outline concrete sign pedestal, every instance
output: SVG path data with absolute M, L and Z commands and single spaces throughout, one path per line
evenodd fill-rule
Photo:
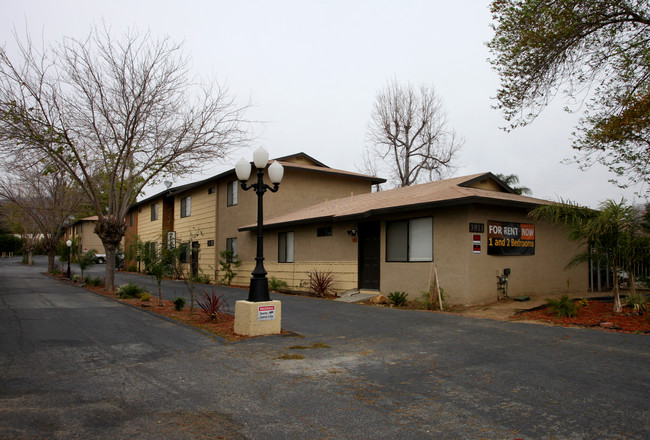
M 235 333 L 247 336 L 254 336 L 276 334 L 281 334 L 281 302 L 277 300 L 258 302 L 252 302 L 241 300 L 236 302 L 234 328 Z

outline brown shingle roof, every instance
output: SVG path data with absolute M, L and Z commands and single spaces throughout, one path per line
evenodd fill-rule
M 276 227 L 318 221 L 341 221 L 356 218 L 362 218 L 384 213 L 408 211 L 436 206 L 445 206 L 472 203 L 483 203 L 509 206 L 532 207 L 542 204 L 551 203 L 545 200 L 514 194 L 489 172 L 477 174 L 373 193 L 364 194 L 323 202 L 279 216 L 264 221 L 264 227 Z M 503 192 L 466 186 L 484 179 L 492 179 L 504 188 Z M 254 229 L 257 225 L 246 225 L 239 230 L 247 230 Z

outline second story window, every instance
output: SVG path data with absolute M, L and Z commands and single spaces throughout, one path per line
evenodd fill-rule
M 181 212 L 180 213 L 180 217 L 182 218 L 189 217 L 191 214 L 191 196 L 186 196 L 188 197 L 181 198 L 180 207 Z
M 238 188 L 239 182 L 235 180 L 228 183 L 227 188 L 227 206 L 234 206 L 238 204 Z
M 159 205 L 160 204 L 156 203 L 152 205 L 151 206 L 151 221 L 153 221 L 158 220 L 159 216 Z

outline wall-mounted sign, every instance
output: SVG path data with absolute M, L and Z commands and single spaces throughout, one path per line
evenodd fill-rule
M 274 320 L 275 318 L 275 306 L 273 305 L 264 305 L 262 306 L 258 306 L 258 321 Z
M 533 224 L 525 224 L 509 222 L 495 221 L 488 221 L 488 255 L 534 255 L 535 251 L 535 228 Z
M 473 254 L 481 254 L 481 235 L 479 234 L 474 234 L 473 237 Z
M 470 222 L 469 225 L 469 232 L 472 233 L 484 233 L 484 224 L 482 223 L 474 223 Z

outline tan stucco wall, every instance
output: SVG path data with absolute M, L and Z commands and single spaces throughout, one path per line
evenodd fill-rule
M 510 268 L 509 293 L 511 297 L 527 295 L 544 297 L 553 294 L 567 292 L 584 292 L 588 289 L 587 268 L 583 265 L 566 270 L 565 265 L 578 251 L 576 244 L 567 240 L 565 231 L 560 227 L 531 220 L 523 210 L 483 206 L 459 206 L 411 213 L 408 217 L 396 215 L 386 217 L 381 221 L 380 276 L 380 292 L 385 295 L 395 291 L 406 291 L 411 299 L 418 299 L 430 286 L 433 262 L 412 262 L 406 263 L 386 262 L 385 233 L 387 220 L 433 216 L 433 240 L 434 258 L 440 283 L 450 304 L 479 304 L 497 301 L 497 274 L 502 274 L 504 268 Z M 340 292 L 358 287 L 358 243 L 346 233 L 357 225 L 350 222 L 343 224 L 334 224 L 332 237 L 316 237 L 316 228 L 321 224 L 305 225 L 265 232 L 265 267 L 269 274 L 288 283 L 290 289 L 308 291 L 309 272 L 315 270 L 331 270 L 334 275 L 336 291 Z M 487 220 L 535 224 L 535 256 L 495 256 L 487 255 Z M 277 263 L 278 232 L 294 231 L 295 263 Z M 469 232 L 469 222 L 484 223 L 486 230 L 481 236 L 481 254 L 473 254 L 473 233 Z M 247 286 L 253 266 L 253 261 L 245 261 L 233 283 Z M 255 234 L 249 232 L 240 242 L 254 250 Z
M 94 249 L 96 253 L 101 254 L 105 253 L 104 247 L 99 237 L 94 232 L 96 221 L 92 220 L 80 220 L 74 225 L 68 228 L 67 236 L 71 238 L 79 238 L 80 242 L 80 251 L 89 251 Z
M 585 292 L 588 288 L 588 277 L 586 264 L 566 269 L 567 262 L 578 252 L 577 245 L 566 238 L 566 233 L 561 227 L 532 220 L 519 210 L 490 207 L 456 207 L 432 212 L 434 227 L 434 256 L 440 285 L 445 291 L 449 302 L 455 304 L 480 304 L 497 300 L 497 275 L 502 274 L 504 268 L 510 268 L 509 287 L 509 297 L 526 295 L 539 296 L 568 292 Z M 487 254 L 487 220 L 535 224 L 535 256 L 495 256 Z M 419 297 L 429 284 L 432 263 L 387 263 L 383 257 L 385 253 L 384 243 L 385 231 L 382 226 L 381 290 L 384 295 L 394 291 L 406 291 L 412 297 Z M 481 234 L 482 254 L 472 254 L 473 233 L 469 232 L 469 222 L 484 223 L 486 232 Z
M 287 168 L 278 192 L 267 191 L 263 197 L 265 218 L 271 218 L 287 212 L 315 204 L 325 200 L 332 200 L 356 194 L 371 192 L 371 181 L 343 176 L 329 175 Z M 238 274 L 232 284 L 247 285 L 253 268 L 256 251 L 256 231 L 237 231 L 240 227 L 253 224 L 257 222 L 257 196 L 253 190 L 245 191 L 238 187 L 238 205 L 227 207 L 227 183 L 235 179 L 235 174 L 218 182 L 217 189 L 216 245 L 215 256 L 218 261 L 219 252 L 226 249 L 226 239 L 236 237 L 242 266 L 237 270 Z M 345 262 L 356 257 L 356 247 L 334 253 L 330 250 L 337 247 L 324 245 L 320 249 L 318 257 L 310 255 L 307 266 L 315 266 L 312 262 Z M 265 266 L 270 274 L 268 263 L 277 262 L 277 232 L 265 234 Z M 296 262 L 302 251 L 306 255 L 320 248 L 312 246 L 303 248 L 296 248 Z M 333 237 L 316 237 L 316 226 L 304 232 L 306 237 L 312 234 L 314 239 L 322 240 Z M 280 272 L 306 273 L 314 267 L 304 268 L 287 270 L 280 268 Z M 299 284 L 301 279 L 298 275 L 292 275 L 292 279 Z M 349 257 L 351 249 L 355 257 Z M 339 288 L 348 290 L 346 285 Z M 253 175 L 248 182 L 253 183 Z M 351 267 L 349 261 L 345 267 Z M 315 241 L 314 245 L 323 242 Z M 215 268 L 219 266 L 215 260 Z M 296 235 L 300 229 L 296 229 Z
M 175 197 L 174 216 L 174 229 L 176 233 L 176 242 L 177 246 L 182 243 L 195 242 L 199 242 L 199 273 L 213 277 L 216 269 L 215 260 L 215 250 L 216 246 L 208 246 L 208 240 L 215 240 L 215 229 L 216 225 L 215 218 L 216 201 L 217 197 L 216 192 L 209 194 L 209 188 L 216 187 L 216 183 L 210 183 L 183 193 L 180 197 Z M 187 196 L 191 196 L 191 205 L 190 216 L 181 218 L 181 199 Z
M 357 242 L 346 232 L 357 226 L 352 223 L 339 223 L 332 225 L 316 223 L 312 225 L 294 228 L 266 231 L 264 243 L 265 259 L 264 265 L 269 278 L 274 277 L 287 283 L 290 290 L 309 290 L 310 273 L 315 271 L 324 272 L 331 272 L 334 276 L 332 287 L 338 293 L 357 288 L 358 282 Z M 294 263 L 278 263 L 278 233 L 294 231 Z M 254 263 L 248 261 L 238 269 L 238 275 L 232 283 L 245 286 L 250 278 L 250 274 L 254 267 Z M 323 226 L 332 226 L 332 236 L 317 237 L 317 228 Z M 244 237 L 249 248 L 256 246 L 256 233 L 249 233 Z
M 138 217 L 137 221 L 138 227 L 138 236 L 142 242 L 153 241 L 160 243 L 163 231 L 163 203 L 162 196 L 150 202 L 140 206 L 138 209 Z M 156 203 L 159 203 L 158 219 L 154 221 L 151 221 L 151 206 Z
M 96 223 L 95 221 L 83 221 L 80 223 L 81 227 L 82 247 L 82 251 L 87 250 L 89 251 L 95 249 L 96 253 L 103 254 L 105 253 L 105 250 L 101 240 L 94 231 Z

